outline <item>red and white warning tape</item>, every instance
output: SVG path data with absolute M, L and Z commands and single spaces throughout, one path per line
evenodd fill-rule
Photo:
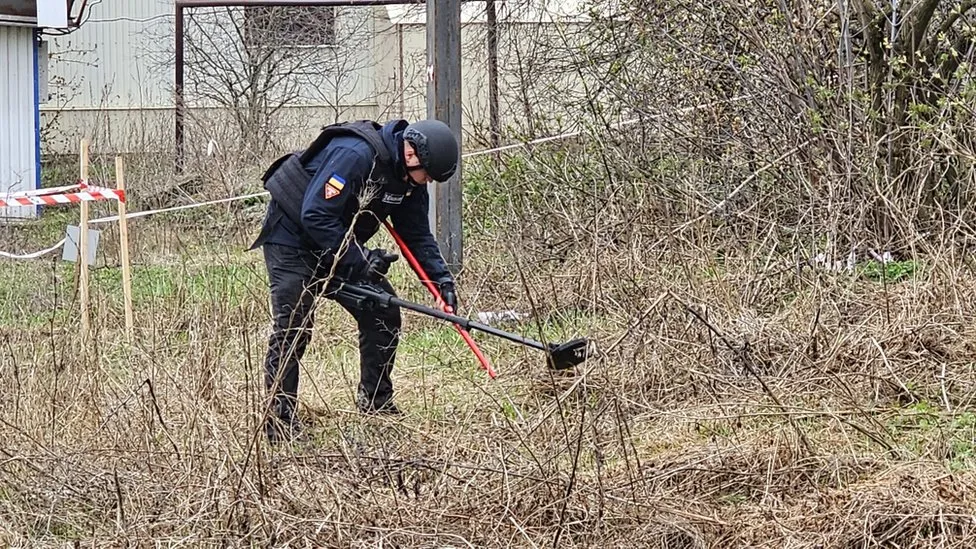
M 89 201 L 116 200 L 125 203 L 125 192 L 114 189 L 90 186 L 84 181 L 79 180 L 77 183 L 65 186 L 10 193 L 0 196 L 0 208 L 14 206 L 54 205 L 67 204 Z M 17 254 L 0 251 L 0 257 L 24 260 L 37 258 L 57 250 L 65 244 L 66 239 L 62 239 L 60 242 L 46 249 L 31 253 Z
M 43 205 L 54 205 L 67 204 L 90 201 L 115 200 L 125 203 L 125 195 L 124 191 L 108 188 L 89 186 L 83 180 L 74 185 L 21 192 L 11 193 L 4 195 L 0 195 L 0 207 Z
M 76 185 L 0 195 L 0 207 L 11 206 L 52 205 L 94 200 L 118 200 L 125 203 L 124 192 L 113 189 L 88 186 L 84 181 L 79 181 Z M 267 191 L 257 193 L 161 209 L 127 213 L 126 218 L 134 218 L 181 210 L 190 209 L 266 196 L 270 195 Z M 582 135 L 584 130 L 580 130 L 489 149 L 463 153 L 462 158 L 475 157 Z M 714 105 L 751 99 L 753 95 L 746 95 L 702 105 L 687 107 L 671 112 L 663 112 L 646 116 L 644 120 L 651 120 L 694 111 Z M 18 255 L 0 252 L 0 256 L 18 259 L 34 258 L 58 249 L 66 241 L 62 241 L 52 247 L 32 254 Z M 640 118 L 608 125 L 608 128 L 618 129 L 641 122 Z M 90 225 L 115 221 L 120 218 L 115 215 L 89 220 Z

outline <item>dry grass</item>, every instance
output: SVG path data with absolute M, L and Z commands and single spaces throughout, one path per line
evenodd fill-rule
M 898 283 L 883 284 L 858 275 L 834 274 L 742 253 L 721 259 L 676 244 L 650 257 L 626 247 L 568 247 L 563 262 L 545 261 L 529 239 L 516 249 L 505 226 L 479 229 L 470 240 L 462 291 L 467 311 L 534 308 L 543 325 L 510 326 L 534 337 L 559 340 L 585 334 L 599 340 L 602 353 L 570 375 L 549 375 L 539 353 L 476 334 L 502 375 L 488 381 L 449 327 L 408 313 L 395 381 L 407 416 L 401 421 L 364 418 L 353 412 L 352 396 L 359 371 L 354 326 L 335 306 L 323 306 L 302 381 L 303 413 L 314 426 L 312 442 L 278 449 L 267 448 L 257 428 L 263 353 L 269 318 L 260 254 L 239 251 L 255 220 L 214 217 L 179 232 L 164 218 L 134 224 L 138 341 L 124 345 L 117 272 L 111 250 L 95 272 L 97 343 L 82 353 L 70 268 L 56 262 L 3 263 L 7 290 L 0 359 L 0 544 L 14 546 L 108 545 L 411 547 L 519 546 L 708 547 L 967 547 L 973 544 L 974 372 L 972 274 L 964 265 L 940 259 Z M 399 264 L 395 284 L 414 300 L 426 299 Z
M 354 325 L 336 306 L 323 306 L 303 371 L 302 414 L 313 425 L 310 443 L 269 449 L 259 430 L 263 355 L 270 324 L 265 277 L 259 254 L 243 252 L 261 220 L 262 204 L 236 205 L 134 222 L 137 341 L 124 343 L 114 231 L 105 226 L 103 264 L 94 272 L 96 343 L 82 349 L 72 271 L 56 259 L 0 264 L 0 546 L 545 547 L 927 549 L 976 547 L 976 408 L 976 343 L 973 257 L 972 49 L 966 9 L 937 2 L 924 9 L 888 19 L 866 2 L 835 11 L 829 3 L 619 2 L 620 17 L 594 18 L 579 49 L 563 30 L 555 47 L 541 47 L 514 92 L 523 111 L 505 117 L 506 132 L 547 127 L 582 129 L 581 137 L 506 153 L 501 165 L 465 163 L 465 269 L 459 285 L 464 312 L 514 310 L 532 313 L 532 320 L 509 328 L 554 342 L 584 335 L 599 342 L 600 353 L 568 375 L 548 373 L 539 353 L 475 333 L 502 376 L 488 381 L 451 327 L 409 313 L 394 378 L 405 417 L 399 421 L 360 417 L 352 408 L 358 365 Z M 155 154 L 129 172 L 134 207 L 160 207 L 254 191 L 261 170 L 247 164 L 255 151 L 229 149 L 212 157 L 197 150 L 188 175 L 175 182 Z M 34 249 L 55 243 L 73 217 L 52 212 L 40 223 L 0 230 L 6 250 Z M 836 272 L 811 265 L 818 252 L 842 262 L 853 247 L 861 254 L 854 272 Z M 895 23 L 914 30 L 925 53 L 886 42 Z M 415 302 L 429 299 L 398 263 L 393 284 Z M 549 86 L 559 67 L 593 86 Z M 896 261 L 884 267 L 865 261 L 867 249 L 894 251 Z M 933 66 L 960 60 L 950 79 L 930 77 Z M 641 123 L 612 130 L 612 123 L 633 117 Z M 112 164 L 95 159 L 96 180 Z M 566 105 L 562 113 L 541 112 L 549 104 Z

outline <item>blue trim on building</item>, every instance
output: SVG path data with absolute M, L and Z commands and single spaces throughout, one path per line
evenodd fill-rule
M 33 49 L 34 79 L 34 102 L 35 158 L 35 189 L 41 187 L 41 138 L 40 111 L 39 107 L 40 103 L 39 60 L 40 38 L 41 34 L 39 29 L 34 29 Z

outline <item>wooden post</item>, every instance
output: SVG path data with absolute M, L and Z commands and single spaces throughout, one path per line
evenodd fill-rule
M 118 201 L 118 207 L 120 238 L 124 303 L 125 322 L 127 342 L 131 345 L 133 341 L 133 321 L 131 279 L 131 268 L 129 254 L 129 245 L 127 228 L 125 184 L 123 159 L 117 156 L 115 160 L 116 167 L 117 189 L 124 199 Z
M 501 133 L 499 111 L 498 72 L 497 62 L 498 50 L 498 32 L 497 17 L 494 0 L 486 0 L 487 31 L 487 55 L 489 107 L 490 148 L 497 149 L 500 145 L 500 139 Z M 500 161 L 500 153 L 496 152 L 494 156 L 496 161 Z
M 438 0 L 427 2 L 427 44 L 428 76 L 427 105 L 428 117 L 440 120 L 449 125 L 461 141 L 461 0 Z M 431 193 L 431 206 L 432 228 L 444 258 L 453 272 L 457 273 L 463 265 L 461 214 L 462 210 L 461 167 L 458 165 L 457 173 L 447 182 L 436 184 Z
M 182 174 L 184 169 L 184 121 L 185 109 L 184 86 L 184 7 L 178 0 L 175 5 L 176 12 L 175 17 L 175 84 L 174 88 L 175 96 L 175 145 L 176 149 L 175 168 L 175 173 Z
M 79 290 L 81 314 L 82 342 L 86 349 L 90 332 L 89 289 L 89 270 L 87 262 L 88 248 L 88 233 L 89 205 L 88 201 L 81 201 L 80 206 L 79 239 L 78 246 L 78 261 L 80 265 L 79 278 Z M 89 143 L 88 139 L 83 139 L 81 143 L 80 160 L 80 179 L 84 185 L 88 185 Z

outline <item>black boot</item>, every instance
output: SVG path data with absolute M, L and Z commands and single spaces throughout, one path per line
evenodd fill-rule
M 369 415 L 376 415 L 399 416 L 403 414 L 393 401 L 392 395 L 381 398 L 377 397 L 371 398 L 363 386 L 360 386 L 357 396 L 357 407 L 361 413 Z
M 302 423 L 294 419 L 288 420 L 283 420 L 269 415 L 265 423 L 265 432 L 268 442 L 273 445 L 284 443 L 304 442 L 309 439 L 306 429 Z
M 265 421 L 265 433 L 268 440 L 271 444 L 298 442 L 307 440 L 307 435 L 305 431 L 305 427 L 296 415 L 296 404 L 293 399 L 283 395 L 277 395 Z

